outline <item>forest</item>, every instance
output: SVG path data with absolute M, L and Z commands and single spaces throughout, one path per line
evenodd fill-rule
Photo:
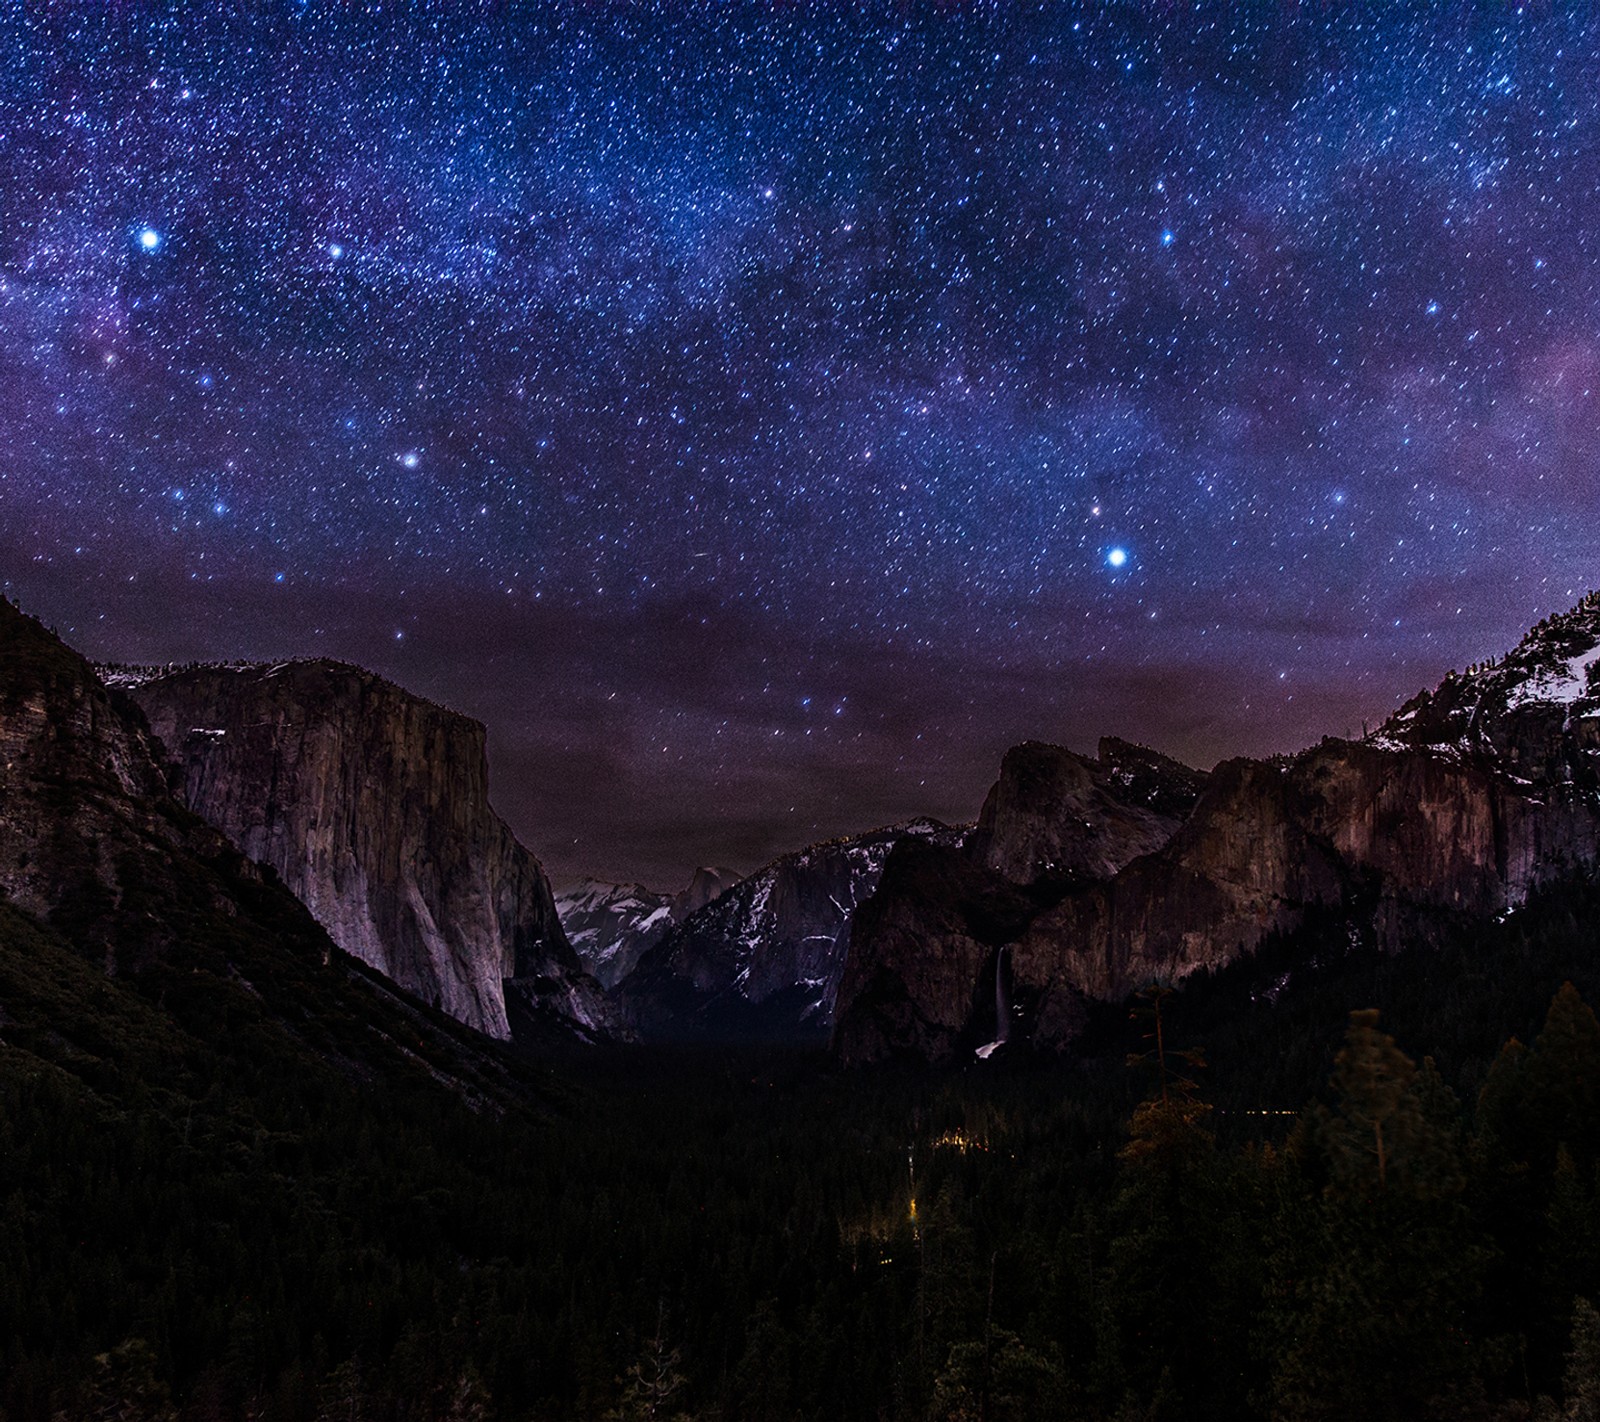
M 500 1084 L 468 1092 L 445 1070 L 386 1066 L 359 1045 L 380 1028 L 353 991 L 314 1001 L 276 959 L 241 987 L 236 944 L 224 972 L 197 954 L 115 981 L 46 928 L 0 905 L 0 1404 L 7 1422 L 89 1419 L 825 1419 L 1590 1418 L 1600 1406 L 1600 1045 L 1597 881 L 1580 875 L 1547 890 L 1502 923 L 1458 925 L 1432 944 L 1378 955 L 1331 914 L 1224 971 L 1103 1010 L 1071 1056 L 845 1072 L 817 1053 L 623 1050 L 496 1063 Z

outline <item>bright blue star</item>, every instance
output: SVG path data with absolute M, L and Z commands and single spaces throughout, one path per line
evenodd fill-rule
M 139 247 L 145 252 L 153 254 L 161 250 L 165 241 L 164 235 L 160 230 L 148 225 L 140 228 L 136 235 Z
M 1118 546 L 1110 549 L 1106 556 L 1106 563 L 1113 568 L 1121 568 L 1127 563 L 1129 555 L 1125 548 Z
M 1161 246 L 1166 247 L 1171 246 L 1175 240 L 1175 233 L 1169 229 L 1161 232 Z

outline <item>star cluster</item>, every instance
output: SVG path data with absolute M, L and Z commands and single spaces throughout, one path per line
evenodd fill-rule
M 970 818 L 1006 744 L 1030 736 L 1084 746 L 1112 731 L 1202 762 L 1351 731 L 1442 671 L 1509 645 L 1527 623 L 1599 582 L 1600 21 L 1528 5 L 1430 13 L 1408 6 L 631 4 L 18 4 L 0 15 L 0 571 L 8 591 L 98 657 L 139 660 L 325 653 L 363 662 L 490 722 L 498 802 L 558 876 L 588 870 L 676 882 L 695 861 L 735 862 L 923 811 Z

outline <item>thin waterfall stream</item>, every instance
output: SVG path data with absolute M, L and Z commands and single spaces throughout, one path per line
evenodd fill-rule
M 995 968 L 995 1002 L 996 1020 L 995 1035 L 993 1040 L 977 1049 L 976 1054 L 980 1059 L 987 1059 L 1008 1040 L 1011 1013 L 1004 970 L 1009 947 L 1004 945 L 996 951 Z

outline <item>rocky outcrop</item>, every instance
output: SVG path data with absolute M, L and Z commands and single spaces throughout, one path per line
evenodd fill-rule
M 1600 856 L 1600 605 L 1592 596 L 1572 612 L 1541 624 L 1508 656 L 1455 675 L 1413 700 L 1364 742 L 1326 741 L 1292 758 L 1229 761 L 1212 773 L 1180 826 L 1159 846 L 1117 863 L 1133 841 L 1125 816 L 1083 813 L 1100 788 L 1092 775 L 1023 747 L 1012 790 L 997 787 L 972 850 L 987 866 L 1015 884 L 1042 884 L 1042 870 L 1065 864 L 1083 876 L 1021 923 L 1004 926 L 1008 966 L 1027 1037 L 1039 1045 L 1062 1046 L 1077 1031 L 1085 999 L 1116 1000 L 1151 979 L 1173 981 L 1249 954 L 1270 934 L 1292 932 L 1312 910 L 1334 910 L 1384 948 L 1424 940 L 1451 916 L 1497 914 L 1522 902 L 1537 884 Z M 841 993 L 838 1050 L 850 1060 L 869 1060 L 903 1051 L 936 1056 L 988 1028 L 982 981 L 999 943 L 961 930 L 959 913 L 979 891 L 948 885 L 919 919 L 914 886 L 895 904 L 867 904 L 860 916 L 850 973 Z M 1121 838 L 1098 854 L 1099 825 Z M 1051 803 L 1067 829 L 1052 828 Z M 879 898 L 897 890 L 887 874 Z
M 671 900 L 671 914 L 674 922 L 681 922 L 713 902 L 740 880 L 741 876 L 734 870 L 723 867 L 699 866 L 692 875 L 689 884 Z
M 424 700 L 367 671 L 327 660 L 263 666 L 198 667 L 135 680 L 129 689 L 170 757 L 174 782 L 187 806 L 226 834 L 248 856 L 271 866 L 344 950 L 464 1023 L 502 1040 L 511 1035 L 506 982 L 523 1013 L 549 1013 L 584 1033 L 603 1034 L 615 1020 L 610 1005 L 566 942 L 543 869 L 489 806 L 484 727 L 480 723 Z
M 1001 966 L 998 951 L 1021 936 L 1037 916 L 1075 889 L 1109 876 L 1170 842 L 1206 785 L 1207 775 L 1143 747 L 1108 737 L 1092 758 L 1058 746 L 1030 741 L 1007 752 L 974 831 L 963 844 L 908 848 L 890 859 L 878 891 L 859 908 L 838 996 L 835 1050 L 848 1061 L 865 1062 L 903 1053 L 930 1058 L 1008 1037 L 1011 1025 L 996 1020 L 996 989 L 1002 967 L 1015 980 L 1010 953 Z M 1026 995 L 1013 1006 L 1030 1006 Z
M 1005 753 L 999 778 L 987 797 L 967 850 L 975 860 L 1014 882 L 1027 885 L 1046 878 L 1108 877 L 1136 858 L 1167 844 L 1192 808 L 1207 777 L 1156 752 L 1114 738 L 1102 739 L 1095 759 L 1052 745 L 1029 741 Z
M 159 903 L 191 916 L 238 917 L 227 883 L 254 874 L 217 832 L 185 812 L 170 797 L 154 743 L 136 709 L 108 691 L 88 664 L 37 622 L 0 598 L 0 891 L 13 905 L 59 929 L 114 974 L 158 957 L 171 937 L 170 926 L 151 910 Z
M 878 889 L 857 908 L 852 930 L 852 947 L 842 975 L 833 1050 L 844 1060 L 857 1065 L 903 1054 L 930 1060 L 950 1055 L 967 1036 L 972 1047 L 995 1036 L 997 957 L 1057 895 L 1046 882 L 1028 886 L 1013 883 L 957 846 L 910 840 L 898 844 L 888 858 Z
M 618 995 L 629 1020 L 647 1037 L 672 1040 L 753 1039 L 820 1042 L 827 1038 L 849 941 L 851 917 L 857 905 L 872 892 L 894 845 L 908 839 L 954 845 L 964 833 L 928 819 L 824 843 L 777 859 L 684 920 L 639 960 L 636 970 L 622 984 Z
M 37 1078 L 41 1049 L 102 1097 L 137 1111 L 148 1097 L 168 1104 L 188 1093 L 207 1110 L 228 1099 L 226 1134 L 194 1133 L 231 1152 L 254 1096 L 267 1119 L 281 1119 L 285 1101 L 328 1103 L 337 1092 L 391 1089 L 407 1102 L 441 1089 L 473 1112 L 494 1116 L 523 1110 L 534 1077 L 505 1051 L 413 998 L 339 949 L 294 894 L 170 793 L 161 751 L 136 703 L 102 682 L 90 665 L 36 621 L 0 598 L 0 895 L 7 974 L 0 990 L 0 1021 L 19 1081 Z M 115 982 L 63 966 L 74 950 Z

